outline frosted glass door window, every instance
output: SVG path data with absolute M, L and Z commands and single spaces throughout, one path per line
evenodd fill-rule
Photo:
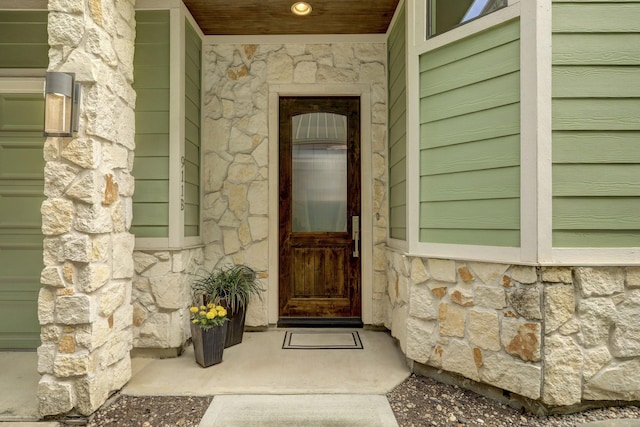
M 292 156 L 292 228 L 294 232 L 347 232 L 347 116 L 328 113 L 310 113 L 292 117 L 292 137 L 293 143 Z

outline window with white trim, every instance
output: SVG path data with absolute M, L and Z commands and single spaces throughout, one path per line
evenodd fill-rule
M 508 0 L 428 0 L 427 17 L 427 38 L 431 38 L 485 15 L 507 6 Z

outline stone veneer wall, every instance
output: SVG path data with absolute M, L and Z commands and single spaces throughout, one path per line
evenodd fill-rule
M 373 323 L 382 324 L 384 320 L 384 303 L 386 258 L 384 248 L 387 226 L 386 187 L 386 49 L 384 44 L 356 43 L 325 44 L 209 45 L 204 47 L 203 68 L 205 72 L 203 86 L 204 114 L 203 135 L 204 169 L 203 233 L 205 241 L 205 263 L 207 267 L 236 263 L 245 263 L 257 270 L 273 293 L 277 288 L 277 278 L 269 276 L 269 239 L 277 239 L 278 235 L 270 236 L 268 215 L 269 203 L 269 145 L 279 141 L 269 141 L 269 114 L 278 114 L 269 110 L 269 86 L 273 84 L 339 84 L 362 83 L 369 84 L 371 89 L 373 172 L 373 188 L 362 187 L 374 195 L 373 207 L 374 235 L 374 288 Z M 268 325 L 267 299 L 263 298 L 262 304 L 257 298 L 248 307 L 247 326 Z M 363 151 L 363 162 L 368 159 Z
M 416 362 L 462 375 L 467 378 L 501 388 L 541 402 L 548 406 L 566 406 L 594 400 L 640 400 L 640 328 L 637 317 L 640 312 L 640 267 L 535 267 L 410 257 L 388 250 L 388 294 L 390 310 L 387 326 L 399 341 L 406 356 Z
M 131 328 L 132 308 L 130 304 L 134 238 L 128 231 L 131 225 L 134 182 L 131 172 L 133 160 L 135 122 L 134 117 L 135 93 L 132 87 L 135 28 L 134 0 L 49 0 L 49 70 L 74 72 L 83 89 L 80 129 L 75 138 L 48 138 L 44 146 L 45 170 L 45 200 L 42 205 L 42 231 L 44 235 L 44 261 L 38 307 L 42 344 L 38 349 L 38 370 L 42 376 L 38 386 L 39 409 L 42 416 L 67 413 L 74 410 L 85 415 L 91 414 L 116 390 L 122 387 L 131 376 L 130 350 L 132 343 Z
M 190 286 L 196 275 L 203 267 L 203 248 L 194 249 L 153 251 L 134 251 L 135 276 L 133 282 L 133 346 L 137 349 L 149 348 L 156 349 L 177 349 L 176 355 L 180 353 L 183 345 L 190 336 L 189 314 L 186 309 L 191 301 Z

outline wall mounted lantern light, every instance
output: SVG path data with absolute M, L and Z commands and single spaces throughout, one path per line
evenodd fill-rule
M 80 83 L 75 82 L 75 73 L 53 72 L 47 72 L 45 83 L 45 98 L 44 137 L 71 137 L 78 129 L 80 96 L 81 92 Z

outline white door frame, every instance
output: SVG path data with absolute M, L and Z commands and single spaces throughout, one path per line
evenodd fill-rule
M 371 128 L 371 87 L 367 84 L 284 84 L 282 85 L 271 85 L 269 89 L 269 251 L 268 283 L 267 288 L 268 320 L 269 324 L 277 323 L 279 316 L 279 168 L 279 99 L 282 96 L 359 96 L 361 101 L 361 245 L 361 288 L 362 320 L 364 324 L 372 324 L 373 294 L 373 190 Z

